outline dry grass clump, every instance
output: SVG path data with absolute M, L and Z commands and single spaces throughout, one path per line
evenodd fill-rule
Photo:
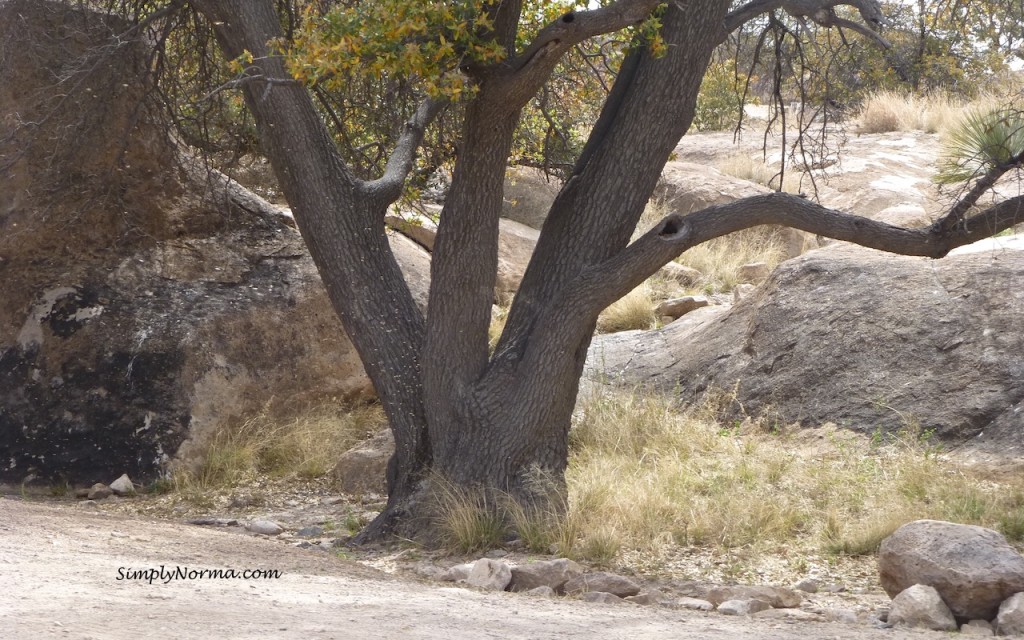
M 597 330 L 601 333 L 608 333 L 638 329 L 649 329 L 655 326 L 657 319 L 654 314 L 655 303 L 650 285 L 643 283 L 625 296 L 606 308 L 600 315 L 597 322 Z
M 984 95 L 972 101 L 968 101 L 939 92 L 923 96 L 918 96 L 892 91 L 878 91 L 870 95 L 865 100 L 858 115 L 858 133 L 882 133 L 900 131 L 923 131 L 927 133 L 943 133 L 956 127 L 967 111 L 989 110 L 999 103 L 1000 99 L 993 95 Z
M 762 160 L 743 153 L 731 155 L 717 162 L 715 166 L 721 173 L 775 189 L 778 189 L 778 169 L 769 165 Z M 782 191 L 789 193 L 801 193 L 801 173 L 787 168 L 783 181 Z
M 326 476 L 336 463 L 339 456 L 368 434 L 387 424 L 382 409 L 376 405 L 348 408 L 334 404 L 323 404 L 287 419 L 276 417 L 269 404 L 262 411 L 243 422 L 222 428 L 206 441 L 197 456 L 202 461 L 192 469 L 180 469 L 173 477 L 174 487 L 187 498 L 192 494 L 200 495 L 209 491 L 233 487 L 262 474 L 274 476 L 293 476 L 306 479 Z
M 778 238 L 769 227 L 756 227 L 711 240 L 688 250 L 677 259 L 679 263 L 696 269 L 704 273 L 704 280 L 701 286 L 706 293 L 725 292 L 731 291 L 740 281 L 738 273 L 740 267 L 748 263 L 764 262 L 773 270 L 785 257 L 784 249 Z
M 722 425 L 707 409 L 681 410 L 661 397 L 603 392 L 581 402 L 571 436 L 572 452 L 567 478 L 574 523 L 582 538 L 601 536 L 603 548 L 629 549 L 656 555 L 672 548 L 776 548 L 781 544 L 812 552 L 851 555 L 873 554 L 882 539 L 902 524 L 922 517 L 996 527 L 1017 541 L 1024 535 L 1024 483 L 999 485 L 971 475 L 967 470 L 943 461 L 928 441 L 910 430 L 896 438 L 868 438 L 836 429 L 790 433 L 750 419 L 740 424 Z

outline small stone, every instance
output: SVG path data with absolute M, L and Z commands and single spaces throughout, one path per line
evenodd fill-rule
M 766 610 L 755 613 L 753 617 L 792 621 L 818 621 L 822 620 L 822 616 L 817 613 L 796 608 L 780 609 L 771 608 Z
M 838 608 L 830 608 L 825 610 L 825 617 L 830 621 L 852 624 L 859 623 L 859 618 L 855 612 L 848 609 Z
M 707 600 L 691 597 L 681 597 L 675 600 L 665 603 L 666 607 L 704 611 L 713 611 L 716 606 Z
M 277 523 L 269 520 L 254 520 L 247 525 L 246 529 L 253 533 L 270 536 L 276 536 L 284 531 L 283 527 Z
M 555 590 L 546 585 L 542 585 L 522 592 L 529 595 L 550 598 L 557 596 Z
M 74 494 L 77 499 L 87 499 L 90 489 L 88 488 L 79 488 L 74 490 Z
M 473 563 L 472 568 L 465 582 L 469 585 L 488 590 L 504 591 L 512 579 L 511 568 L 505 563 L 498 560 L 487 558 L 482 558 Z
M 305 527 L 295 533 L 296 537 L 303 538 L 312 538 L 322 536 L 325 531 L 324 527 L 317 525 Z
M 187 520 L 186 521 L 187 524 L 202 526 L 238 526 L 239 524 L 238 520 L 234 519 L 214 517 L 199 517 Z
M 739 283 L 733 289 L 733 302 L 735 303 L 747 297 L 757 289 L 755 285 L 747 283 Z
M 771 273 L 771 269 L 767 263 L 763 262 L 747 263 L 739 267 L 737 271 L 737 277 L 740 282 L 745 283 L 758 283 L 767 279 Z
M 977 619 L 968 622 L 961 626 L 960 632 L 965 635 L 991 636 L 995 635 L 992 625 L 989 621 Z
M 836 583 L 831 583 L 821 587 L 821 591 L 828 593 L 842 593 L 846 591 L 846 586 Z
M 321 498 L 320 503 L 325 506 L 332 506 L 346 502 L 346 498 L 343 496 L 330 496 Z
M 817 593 L 819 589 L 820 584 L 818 580 L 813 578 L 804 578 L 794 585 L 793 589 L 809 593 Z
M 590 591 L 582 594 L 580 597 L 583 601 L 606 604 L 618 604 L 623 602 L 623 599 L 616 595 L 608 592 Z
M 571 579 L 565 585 L 565 592 L 570 594 L 575 593 L 598 591 L 613 594 L 621 598 L 636 595 L 640 592 L 640 587 L 633 581 L 623 576 L 605 572 L 597 572 L 589 574 L 585 574 Z
M 1019 592 L 1006 599 L 1000 606 L 995 621 L 995 630 L 998 635 L 1024 635 L 1024 592 Z
M 548 586 L 557 592 L 561 591 L 568 581 L 583 575 L 583 568 L 574 561 L 564 558 L 524 564 L 512 568 L 512 582 L 509 588 L 512 591 L 527 591 L 539 586 Z
M 888 622 L 895 625 L 926 628 L 938 631 L 954 631 L 958 629 L 952 613 L 943 601 L 939 594 L 933 587 L 918 584 L 910 587 L 898 594 L 893 600 L 888 618 Z
M 658 305 L 655 310 L 655 315 L 678 318 L 690 312 L 703 307 L 709 306 L 710 302 L 706 296 L 684 296 L 683 297 L 667 300 Z
M 772 608 L 792 608 L 799 607 L 803 599 L 798 593 L 792 590 L 780 587 L 764 586 L 746 586 L 739 585 L 716 587 L 707 591 L 706 599 L 717 605 L 728 600 L 735 600 L 758 599 L 767 602 Z
M 753 614 L 771 608 L 770 604 L 762 600 L 756 599 L 744 599 L 740 600 L 728 600 L 722 603 L 717 607 L 717 611 L 725 615 L 744 616 Z
M 98 510 L 99 506 L 94 500 L 86 500 L 78 503 L 79 507 L 86 509 L 93 510 Z
M 438 577 L 439 580 L 449 582 L 457 582 L 466 580 L 468 578 L 473 567 L 473 563 L 463 563 L 465 564 L 456 565 L 449 568 Z
M 673 280 L 682 286 L 686 287 L 696 285 L 703 277 L 703 273 L 696 269 L 679 264 L 675 262 L 669 262 L 657 271 L 659 275 L 666 279 Z
M 121 496 L 132 495 L 135 493 L 134 485 L 127 474 L 123 474 L 109 485 L 114 494 Z
M 634 596 L 629 596 L 625 598 L 625 601 L 641 605 L 655 605 L 660 604 L 666 600 L 666 596 L 660 591 L 656 589 L 652 589 Z
M 508 551 L 501 549 L 494 549 L 485 553 L 483 557 L 494 559 L 499 559 L 508 556 Z
M 112 495 L 113 491 L 108 486 L 101 483 L 95 483 L 89 490 L 87 497 L 90 500 L 102 500 Z

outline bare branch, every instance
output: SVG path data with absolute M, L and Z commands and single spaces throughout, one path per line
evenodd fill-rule
M 965 215 L 978 201 L 981 197 L 991 189 L 1002 176 L 1012 169 L 1021 167 L 1024 162 L 1024 153 L 1021 153 L 1000 164 L 993 167 L 983 175 L 978 178 L 974 185 L 941 220 L 936 223 L 941 229 L 948 232 L 961 223 Z
M 406 178 L 413 167 L 417 150 L 424 136 L 426 128 L 448 104 L 447 100 L 428 98 L 421 103 L 413 116 L 405 123 L 403 132 L 385 167 L 383 175 L 378 179 L 365 183 L 364 187 L 371 197 L 380 199 L 384 205 L 394 202 L 400 195 Z
M 944 229 L 941 221 L 925 228 L 909 229 L 827 208 L 795 195 L 784 193 L 773 193 L 709 207 L 685 216 L 670 214 L 645 235 L 608 260 L 581 273 L 569 288 L 571 292 L 565 300 L 580 312 L 596 314 L 645 280 L 663 265 L 691 247 L 727 234 L 758 225 L 777 224 L 887 252 L 905 255 L 941 258 L 954 248 L 988 237 L 1024 221 L 1024 195 L 1012 198 L 965 219 L 954 229 Z
M 594 10 L 568 12 L 541 30 L 534 39 L 519 56 L 510 62 L 510 66 L 516 71 L 520 71 L 532 63 L 537 56 L 545 56 L 552 47 L 558 48 L 559 56 L 573 46 L 591 37 L 620 30 L 645 20 L 659 4 L 659 0 L 619 0 L 609 5 Z
M 794 17 L 800 19 L 807 18 L 824 27 L 843 27 L 856 31 L 883 48 L 887 49 L 891 48 L 891 44 L 875 31 L 886 21 L 877 0 L 753 0 L 729 13 L 724 20 L 725 33 L 730 33 L 752 19 L 771 11 L 781 8 Z M 863 25 L 838 16 L 835 12 L 835 6 L 848 5 L 856 8 L 867 25 Z

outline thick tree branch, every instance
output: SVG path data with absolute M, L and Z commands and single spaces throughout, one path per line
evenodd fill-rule
M 730 33 L 752 19 L 771 11 L 781 8 L 798 19 L 807 18 L 824 27 L 843 27 L 856 31 L 882 48 L 889 49 L 892 45 L 874 30 L 885 22 L 878 0 L 753 0 L 729 13 L 724 20 L 725 33 Z M 863 25 L 838 16 L 835 12 L 835 6 L 848 5 L 856 8 L 867 24 Z
M 448 104 L 446 100 L 428 98 L 421 103 L 413 116 L 405 123 L 403 132 L 385 167 L 383 175 L 379 178 L 364 184 L 364 188 L 370 197 L 385 206 L 393 202 L 399 198 L 406 178 L 413 167 L 417 150 L 423 139 L 427 127 Z
M 540 31 L 534 39 L 519 56 L 510 62 L 510 66 L 517 71 L 523 70 L 539 55 L 543 55 L 550 48 L 555 46 L 564 52 L 573 46 L 591 37 L 620 30 L 646 19 L 659 4 L 661 0 L 619 0 L 609 5 L 601 8 L 585 11 L 577 11 L 566 13 Z
M 610 259 L 581 273 L 570 288 L 574 293 L 566 298 L 586 297 L 586 301 L 578 300 L 574 304 L 585 304 L 586 308 L 577 308 L 583 313 L 597 312 L 644 281 L 664 264 L 689 248 L 726 234 L 759 225 L 777 224 L 895 254 L 941 258 L 954 248 L 989 237 L 1024 221 L 1024 195 L 1012 198 L 965 219 L 954 229 L 945 229 L 940 221 L 926 228 L 905 228 L 827 208 L 795 195 L 783 193 L 772 193 L 714 206 L 683 216 L 671 213 L 649 232 Z

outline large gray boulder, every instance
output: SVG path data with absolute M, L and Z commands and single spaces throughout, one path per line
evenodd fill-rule
M 28 476 L 87 485 L 126 473 L 139 482 L 151 479 L 177 457 L 191 458 L 220 426 L 252 416 L 274 398 L 272 410 L 284 414 L 332 399 L 356 400 L 373 396 L 373 389 L 331 306 L 305 246 L 282 212 L 214 172 L 201 171 L 168 136 L 148 98 L 146 42 L 121 42 L 117 48 L 99 46 L 130 27 L 76 4 L 18 0 L 0 4 L 0 119 L 0 167 L 0 288 L 0 482 L 20 482 Z M 392 244 L 418 301 L 425 305 L 430 256 L 406 238 L 395 235 Z
M 902 526 L 881 543 L 878 560 L 881 585 L 891 597 L 915 585 L 926 585 L 934 588 L 958 620 L 965 622 L 972 619 L 993 620 L 1002 602 L 1014 594 L 1024 590 L 1024 558 L 1012 548 L 1001 534 L 982 527 L 929 520 L 921 520 Z
M 729 309 L 717 306 L 699 310 L 659 330 L 595 336 L 588 357 L 587 376 L 596 382 L 653 387 L 696 401 L 708 390 L 735 390 L 737 407 L 754 414 L 770 410 L 780 421 L 814 428 L 828 422 L 865 432 L 916 429 L 929 431 L 948 444 L 971 444 L 975 450 L 1013 457 L 1024 453 L 1024 335 L 1019 326 L 1024 313 L 1024 251 L 966 253 L 937 260 L 896 256 L 841 244 L 782 263 L 767 282 Z

